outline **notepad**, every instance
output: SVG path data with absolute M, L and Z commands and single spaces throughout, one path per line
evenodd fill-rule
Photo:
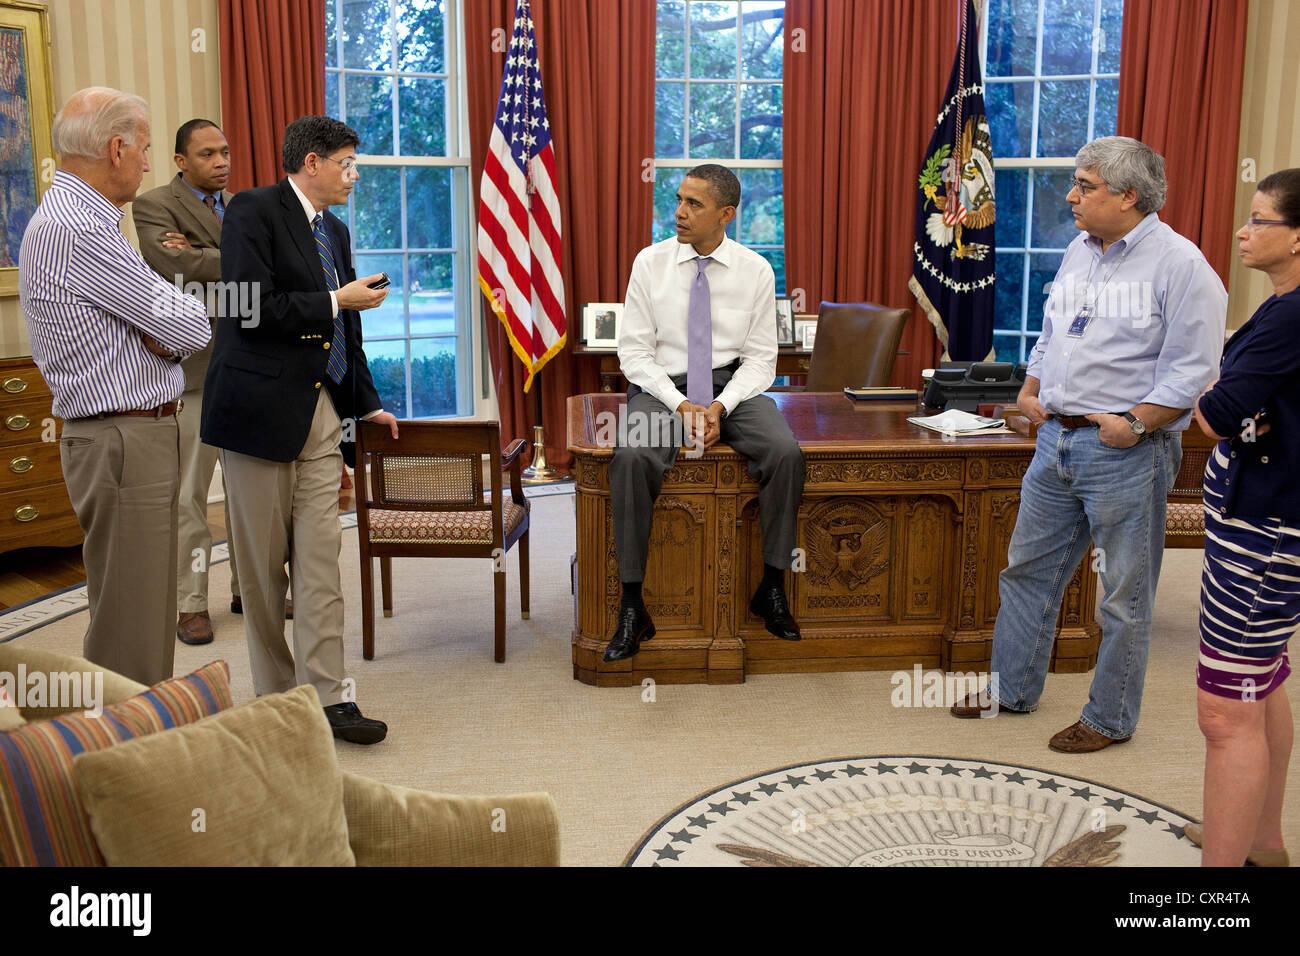
M 865 387 L 859 388 L 845 387 L 844 394 L 853 400 L 861 401 L 868 400 L 890 400 L 917 401 L 919 393 L 916 389 L 912 389 L 897 387 Z

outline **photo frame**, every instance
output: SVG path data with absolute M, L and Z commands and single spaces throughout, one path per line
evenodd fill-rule
M 582 340 L 587 350 L 617 350 L 623 307 L 623 303 L 587 303 L 582 307 Z
M 796 340 L 804 350 L 811 351 L 815 340 L 817 321 L 817 316 L 796 316 L 794 320 L 794 332 Z
M 777 346 L 792 346 L 795 340 L 794 333 L 794 324 L 793 301 L 790 296 L 776 296 Z
M 24 231 L 53 175 L 54 157 L 49 133 L 54 114 L 48 15 L 45 5 L 24 0 L 0 0 L 0 140 L 5 144 L 0 153 L 0 297 L 18 294 L 18 252 Z

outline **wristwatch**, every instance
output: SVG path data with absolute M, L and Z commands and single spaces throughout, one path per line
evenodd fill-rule
M 1124 417 L 1128 420 L 1131 431 L 1141 440 L 1148 436 L 1148 431 L 1145 423 L 1131 412 L 1125 412 Z

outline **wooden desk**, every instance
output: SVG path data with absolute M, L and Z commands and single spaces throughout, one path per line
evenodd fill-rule
M 617 351 L 599 349 L 589 350 L 580 344 L 571 349 L 574 356 L 598 357 L 602 392 L 608 393 L 613 392 L 621 373 Z M 778 349 L 776 372 L 777 376 L 806 375 L 809 369 L 812 352 L 801 348 L 786 346 Z
M 572 658 L 575 679 L 603 686 L 635 685 L 646 677 L 666 683 L 739 683 L 750 673 L 926 668 L 986 672 L 998 602 L 997 580 L 1017 514 L 1020 482 L 1032 456 L 1033 442 L 1012 433 L 949 440 L 904 421 L 916 409 L 896 403 L 854 403 L 837 393 L 773 393 L 805 453 L 807 472 L 798 530 L 805 570 L 787 577 L 792 608 L 805 639 L 788 643 L 769 634 L 747 605 L 763 573 L 756 483 L 749 477 L 743 457 L 721 444 L 696 459 L 679 457 L 656 504 L 644 595 L 658 631 L 633 659 L 607 664 L 600 659 L 615 625 L 620 595 L 607 471 L 612 451 L 600 438 L 601 413 L 619 415 L 624 395 L 597 393 L 568 399 L 568 447 L 575 457 L 577 540 Z M 1096 577 L 1087 558 L 1067 586 L 1051 667 L 1055 672 L 1081 672 L 1094 667 L 1100 634 L 1095 618 Z

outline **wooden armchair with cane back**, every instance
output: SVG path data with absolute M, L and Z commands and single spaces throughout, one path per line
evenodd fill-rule
M 493 560 L 495 603 L 495 661 L 505 660 L 505 554 L 518 541 L 521 617 L 529 617 L 529 504 L 522 491 L 520 456 L 527 444 L 518 438 L 503 452 L 500 445 L 500 428 L 498 422 L 401 422 L 399 439 L 393 439 L 387 427 L 368 422 L 357 423 L 357 507 L 361 573 L 363 648 L 364 659 L 373 659 L 374 633 L 372 558 L 380 558 L 384 616 L 392 616 L 391 558 L 396 557 L 478 557 Z M 510 495 L 504 494 L 503 469 L 510 468 Z M 485 489 L 484 462 L 490 482 Z
M 1203 476 L 1209 457 L 1217 442 L 1207 437 L 1194 421 L 1182 434 L 1182 462 L 1173 487 L 1167 498 L 1165 548 L 1203 548 L 1205 544 L 1205 531 L 1203 493 Z

